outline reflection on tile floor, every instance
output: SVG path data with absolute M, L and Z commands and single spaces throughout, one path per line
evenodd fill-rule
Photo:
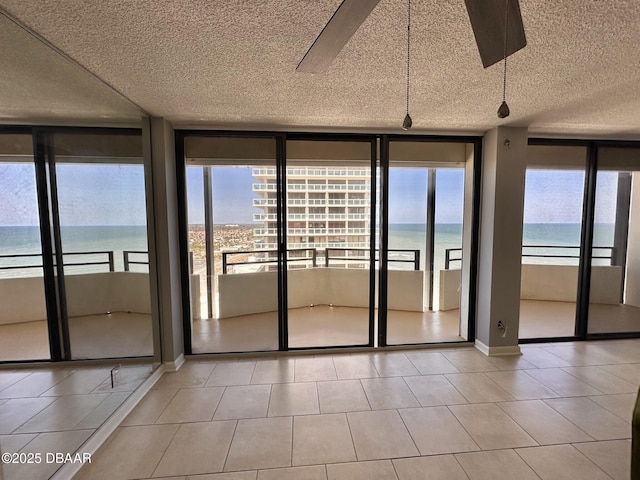
M 124 356 L 152 356 L 152 336 L 150 315 L 115 312 L 111 314 L 72 318 L 70 329 L 74 358 L 112 358 Z M 290 348 L 326 346 L 365 345 L 368 341 L 368 310 L 363 308 L 319 306 L 289 309 L 289 344 Z M 212 319 L 195 320 L 192 325 L 193 353 L 245 352 L 278 350 L 276 311 L 216 320 Z M 459 334 L 459 310 L 423 312 L 388 311 L 388 345 L 455 342 L 465 341 Z M 574 335 L 575 303 L 521 300 L 519 338 L 538 338 L 568 336 Z M 44 359 L 50 358 L 46 321 L 0 325 L 0 361 Z M 589 333 L 632 331 L 640 331 L 640 309 L 624 305 L 602 305 L 592 304 Z M 102 339 L 107 335 L 111 339 L 108 345 L 103 345 Z
M 59 468 L 60 464 L 47 457 L 47 453 L 73 453 L 86 441 L 151 373 L 150 365 L 125 365 L 120 368 L 117 384 L 112 388 L 110 367 L 50 367 L 0 370 L 0 453 L 31 454 L 32 464 L 0 463 L 0 480 L 46 480 Z
M 69 318 L 69 332 L 73 359 L 91 359 L 153 356 L 152 320 L 150 315 L 130 312 L 113 312 L 108 314 L 90 315 Z M 47 360 L 51 358 L 49 347 L 48 329 L 46 320 L 10 324 L 0 324 L 0 361 Z M 106 337 L 109 341 L 105 342 Z
M 364 345 L 368 343 L 369 327 L 369 316 L 367 308 L 343 307 L 319 305 L 314 307 L 294 308 L 288 310 L 289 332 L 289 347 L 294 348 L 302 348 L 324 346 L 341 346 Z M 193 353 L 241 352 L 278 350 L 277 327 L 277 311 L 221 319 L 211 319 L 195 320 L 192 325 Z M 393 345 L 423 343 L 457 342 L 465 340 L 459 336 L 459 309 L 447 311 L 424 312 L 388 311 L 388 344 Z
M 576 302 L 524 300 L 520 301 L 519 338 L 543 338 L 573 336 L 575 329 Z M 623 304 L 602 304 L 590 303 L 588 333 L 640 332 L 640 308 Z
M 98 480 L 166 478 L 186 480 L 389 479 L 403 480 L 548 479 L 623 479 L 629 477 L 631 424 L 630 415 L 640 380 L 640 340 L 528 345 L 522 347 L 523 355 L 515 359 L 485 357 L 470 347 L 366 353 L 353 353 L 204 360 L 192 359 L 178 372 L 165 374 L 76 478 Z M 48 408 L 48 404 L 32 406 L 33 410 Z

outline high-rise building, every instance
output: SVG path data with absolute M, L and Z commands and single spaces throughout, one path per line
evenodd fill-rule
M 296 249 L 315 248 L 319 256 L 324 257 L 326 248 L 347 249 L 353 250 L 342 251 L 335 257 L 364 257 L 363 253 L 360 249 L 369 249 L 369 229 L 371 214 L 371 190 L 370 169 L 358 167 L 291 167 L 287 169 L 286 219 L 287 231 L 287 246 L 289 250 Z M 254 206 L 262 209 L 263 213 L 255 214 L 253 220 L 262 224 L 254 232 L 254 245 L 256 249 L 276 249 L 276 168 L 255 168 L 252 173 L 256 181 L 252 190 L 261 197 L 253 201 Z M 362 262 L 348 262 L 351 267 L 361 266 Z

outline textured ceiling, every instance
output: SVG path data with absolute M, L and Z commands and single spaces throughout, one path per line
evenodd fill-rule
M 14 124 L 63 124 L 67 123 L 131 125 L 139 124 L 141 116 L 139 109 L 126 99 L 116 94 L 101 81 L 78 66 L 62 57 L 45 44 L 4 16 L 0 15 L 0 113 L 0 122 Z
M 103 0 L 95 3 L 84 0 L 0 0 L 3 9 L 154 116 L 165 117 L 177 125 L 270 129 L 398 132 L 405 110 L 406 0 L 382 0 L 325 73 L 317 75 L 294 72 L 298 63 L 341 0 Z M 527 126 L 533 134 L 627 138 L 640 138 L 640 2 L 636 0 L 519 0 L 528 42 L 527 47 L 509 58 L 507 98 L 512 116 L 500 121 L 495 113 L 501 101 L 502 64 L 483 70 L 463 0 L 412 0 L 411 114 L 415 132 L 482 132 L 497 125 Z

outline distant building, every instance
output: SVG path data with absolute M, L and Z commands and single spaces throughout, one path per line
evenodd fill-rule
M 287 169 L 287 246 L 288 250 L 300 248 L 315 248 L 324 263 L 324 249 L 328 247 L 354 249 L 369 249 L 371 189 L 370 170 L 365 168 L 351 167 L 292 167 Z M 252 173 L 257 183 L 253 183 L 253 191 L 261 197 L 253 200 L 253 205 L 263 210 L 261 214 L 254 214 L 253 222 L 258 222 L 262 225 L 254 230 L 254 245 L 256 249 L 276 249 L 277 232 L 276 227 L 276 168 L 254 168 Z M 368 253 L 355 250 L 347 252 L 334 252 L 337 257 L 368 257 Z M 349 262 L 351 267 L 363 267 L 363 262 Z M 332 266 L 344 265 L 344 262 L 331 262 Z M 296 256 L 293 252 L 289 258 Z

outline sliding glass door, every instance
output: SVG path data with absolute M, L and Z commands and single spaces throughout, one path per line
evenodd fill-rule
M 471 228 L 472 197 L 469 190 L 465 195 L 465 183 L 471 180 L 473 157 L 473 145 L 458 143 L 423 142 L 404 139 L 391 141 L 389 145 L 388 195 L 388 251 L 386 257 L 386 343 L 390 345 L 463 341 L 466 336 L 467 314 L 461 314 L 461 302 L 468 308 L 468 301 L 462 293 L 462 266 L 468 260 L 463 254 L 463 230 L 467 211 L 467 228 Z
M 373 342 L 374 294 L 374 250 L 377 246 L 371 242 L 375 211 L 375 176 L 371 161 L 375 156 L 375 142 L 371 139 L 356 141 L 314 140 L 287 140 L 286 196 L 288 348 L 368 345 Z
M 583 226 L 584 196 L 587 156 L 587 148 L 579 146 L 529 145 L 528 162 L 526 173 L 522 249 L 519 339 L 540 338 L 571 337 L 575 335 L 576 324 L 581 238 Z
M 277 350 L 279 345 L 278 326 L 278 258 L 277 229 L 276 140 L 272 138 L 190 136 L 184 140 L 189 262 L 190 307 L 191 315 L 190 324 L 192 351 L 196 353 L 209 353 Z
M 473 187 L 479 181 L 480 140 L 471 137 L 454 141 L 366 135 L 264 134 L 186 131 L 177 133 L 178 179 L 183 188 L 181 214 L 183 218 L 183 280 L 190 290 L 183 298 L 186 314 L 187 352 L 214 353 L 450 342 L 461 342 L 473 337 L 476 239 L 474 216 L 480 199 Z
M 631 332 L 640 332 L 640 148 L 603 147 L 598 149 L 598 169 L 596 180 L 593 237 L 591 257 L 588 327 L 588 334 L 597 334 Z

